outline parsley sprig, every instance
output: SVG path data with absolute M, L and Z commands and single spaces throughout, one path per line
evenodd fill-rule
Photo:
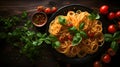
M 0 20 L 1 24 L 0 22 L 1 27 L 0 28 L 0 32 L 3 32 L 1 33 L 0 34 L 0 40 L 4 40 L 6 44 L 8 44 L 15 47 L 20 48 L 18 49 L 20 52 L 20 54 L 24 55 L 31 59 L 33 59 L 37 56 L 41 56 L 39 55 L 41 50 L 40 47 L 41 49 L 43 45 L 41 45 L 45 42 L 48 43 L 47 35 L 48 34 L 44 33 L 43 34 L 39 32 L 34 30 L 32 22 L 28 19 L 28 14 L 25 12 L 24 12 L 20 15 L 22 16 L 13 16 L 5 18 L 1 17 L 0 16 Z

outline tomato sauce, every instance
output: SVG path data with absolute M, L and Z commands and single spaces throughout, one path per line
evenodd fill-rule
M 47 19 L 46 15 L 43 13 L 38 13 L 34 14 L 32 20 L 33 20 L 33 24 L 34 23 L 37 25 L 41 25 L 45 23 Z

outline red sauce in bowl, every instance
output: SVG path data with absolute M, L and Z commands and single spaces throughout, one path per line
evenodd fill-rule
M 46 24 L 47 20 L 47 16 L 44 12 L 41 12 L 33 14 L 32 18 L 32 22 L 35 26 L 40 27 L 44 26 Z

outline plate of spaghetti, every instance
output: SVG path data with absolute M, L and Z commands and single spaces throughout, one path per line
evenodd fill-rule
M 48 33 L 52 36 L 54 37 L 52 42 L 54 46 L 55 44 L 58 46 L 53 47 L 52 50 L 53 51 L 56 58 L 60 58 L 62 61 L 75 63 L 76 61 L 80 63 L 80 62 L 82 63 L 87 61 L 92 58 L 98 54 L 99 54 L 101 47 L 103 46 L 104 40 L 103 32 L 102 23 L 98 18 L 99 17 L 93 18 L 95 19 L 91 18 L 93 10 L 84 6 L 73 4 L 75 5 L 70 5 L 60 8 L 56 13 L 51 16 L 48 22 Z

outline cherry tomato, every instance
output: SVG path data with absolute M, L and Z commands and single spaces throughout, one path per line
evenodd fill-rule
M 105 63 L 109 63 L 111 60 L 111 58 L 109 54 L 106 54 L 102 56 L 102 61 Z
M 102 67 L 102 63 L 101 65 L 100 61 L 95 61 L 93 65 L 93 67 Z
M 108 26 L 108 32 L 111 33 L 115 33 L 116 31 L 116 26 L 113 24 L 112 24 Z
M 94 37 L 95 33 L 89 32 L 87 32 L 88 37 L 92 37 L 90 38 Z
M 110 56 L 113 56 L 117 53 L 111 48 L 109 48 L 107 51 Z
M 47 8 L 45 8 L 44 12 L 48 14 L 52 13 L 51 12 L 51 10 L 48 6 Z
M 116 17 L 119 18 L 120 18 L 120 11 L 117 11 L 116 13 Z
M 57 11 L 57 7 L 52 7 L 51 12 L 53 13 Z
M 112 20 L 113 19 L 115 18 L 115 13 L 114 12 L 110 12 L 108 15 L 108 19 Z
M 105 14 L 104 15 L 108 13 L 109 6 L 107 5 L 102 5 L 99 10 L 101 14 Z

